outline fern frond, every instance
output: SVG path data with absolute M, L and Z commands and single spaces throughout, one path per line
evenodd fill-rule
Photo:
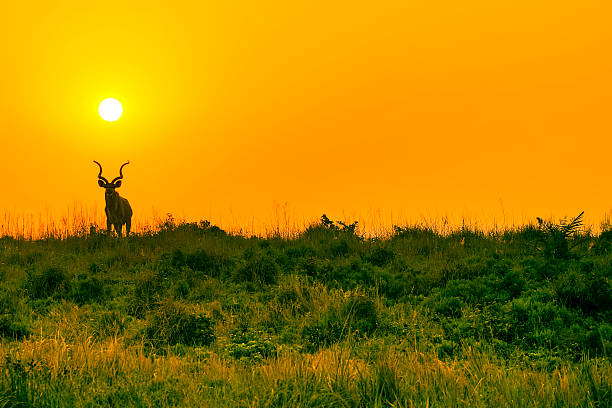
M 562 226 L 562 233 L 563 231 L 565 237 L 569 237 L 570 235 L 574 234 L 579 231 L 579 229 L 583 226 L 583 222 L 582 217 L 584 213 L 584 211 L 582 211 L 578 216 L 573 219 L 568 223 Z

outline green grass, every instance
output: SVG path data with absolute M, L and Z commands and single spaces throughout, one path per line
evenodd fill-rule
M 217 407 L 439 407 L 603 407 L 612 406 L 612 366 L 608 358 L 612 345 L 612 233 L 605 231 L 598 235 L 544 223 L 515 230 L 486 233 L 465 228 L 444 235 L 425 227 L 399 227 L 386 239 L 365 239 L 355 234 L 356 227 L 324 219 L 294 238 L 250 238 L 230 235 L 207 223 L 176 223 L 170 219 L 157 230 L 120 239 L 95 232 L 61 239 L 28 240 L 0 237 L 0 407 L 190 406 Z

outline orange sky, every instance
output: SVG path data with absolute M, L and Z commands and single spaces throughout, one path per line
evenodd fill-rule
M 97 169 L 92 160 L 103 163 L 106 177 L 114 177 L 122 161 L 129 160 L 120 194 L 128 198 L 139 218 L 168 212 L 194 219 L 206 218 L 218 223 L 269 222 L 284 202 L 295 220 L 312 220 L 324 212 L 334 218 L 394 214 L 394 220 L 469 216 L 482 221 L 528 221 L 537 216 L 575 215 L 584 209 L 591 220 L 600 220 L 612 207 L 611 133 L 612 57 L 612 2 L 605 0 L 562 1 L 490 0 L 319 1 L 297 2 L 263 0 L 248 2 L 63 1 L 6 2 L 0 13 L 0 116 L 3 153 L 0 168 L 5 180 L 0 197 L 0 211 L 22 213 L 60 212 L 76 203 L 103 208 L 103 191 L 96 184 Z M 124 114 L 118 122 L 104 122 L 97 113 L 98 102 L 111 96 L 123 102 Z

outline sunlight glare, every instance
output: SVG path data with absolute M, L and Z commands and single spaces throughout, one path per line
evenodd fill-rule
M 113 98 L 109 98 L 102 101 L 99 106 L 99 113 L 102 118 L 107 121 L 115 121 L 121 117 L 123 110 L 121 103 L 117 100 Z

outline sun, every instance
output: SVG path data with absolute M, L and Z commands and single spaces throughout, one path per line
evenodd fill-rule
M 120 118 L 123 112 L 123 108 L 121 103 L 117 100 L 113 98 L 109 98 L 104 100 L 100 103 L 98 111 L 100 115 L 104 120 L 109 121 L 115 121 Z

